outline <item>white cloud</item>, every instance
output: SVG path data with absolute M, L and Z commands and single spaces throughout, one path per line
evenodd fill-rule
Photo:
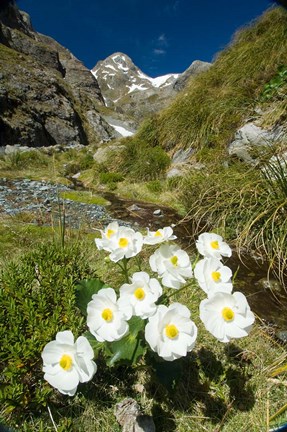
M 158 37 L 157 42 L 159 46 L 168 46 L 168 42 L 165 34 L 163 33 Z
M 166 50 L 160 48 L 156 48 L 153 50 L 154 54 L 158 55 L 162 55 L 166 53 Z

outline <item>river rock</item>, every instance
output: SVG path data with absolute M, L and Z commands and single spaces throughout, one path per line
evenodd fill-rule
M 282 342 L 286 344 L 287 344 L 287 330 L 280 330 L 282 331 L 277 331 L 276 333 L 276 337 Z

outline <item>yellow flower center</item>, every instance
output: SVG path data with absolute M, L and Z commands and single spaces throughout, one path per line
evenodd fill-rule
M 212 276 L 213 281 L 217 282 L 220 281 L 221 276 L 220 272 L 216 271 L 215 271 L 211 273 L 211 278 Z
M 228 307 L 224 307 L 222 310 L 222 316 L 224 320 L 228 322 L 233 320 L 234 319 L 234 315 L 235 315 L 232 309 Z
M 167 337 L 171 339 L 175 339 L 178 335 L 179 332 L 177 328 L 174 324 L 169 324 L 165 326 L 165 332 Z
M 67 371 L 71 370 L 73 362 L 71 356 L 67 354 L 63 354 L 61 358 L 59 363 L 62 368 L 66 371 Z
M 129 243 L 127 238 L 120 238 L 119 241 L 119 247 L 124 248 L 128 246 L 128 242 Z
M 113 317 L 113 311 L 112 313 L 111 309 L 107 308 L 102 311 L 102 317 L 104 320 L 108 322 L 112 321 Z
M 108 229 L 106 235 L 106 236 L 109 240 L 110 238 L 115 232 L 114 230 L 110 229 Z
M 155 237 L 162 237 L 162 234 L 158 229 L 154 234 Z
M 210 243 L 210 244 L 212 248 L 217 250 L 218 248 L 219 250 L 219 244 L 217 240 L 215 240 Z
M 178 263 L 178 257 L 176 256 L 174 256 L 170 258 L 170 260 L 174 267 L 175 266 L 176 267 Z
M 134 296 L 139 300 L 143 300 L 145 297 L 145 292 L 143 288 L 140 287 L 138 288 L 134 291 Z

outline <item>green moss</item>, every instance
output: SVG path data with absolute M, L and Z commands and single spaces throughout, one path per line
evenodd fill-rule
M 104 206 L 109 204 L 109 202 L 102 197 L 91 192 L 81 191 L 71 191 L 67 192 L 60 192 L 60 197 L 64 199 L 68 199 L 73 201 L 80 202 L 88 204 L 93 204 L 100 205 Z

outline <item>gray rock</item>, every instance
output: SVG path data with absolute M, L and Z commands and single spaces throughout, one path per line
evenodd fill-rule
M 166 176 L 168 178 L 179 177 L 183 176 L 183 172 L 181 168 L 182 167 L 172 167 L 167 171 Z
M 141 209 L 141 207 L 137 206 L 139 205 L 134 204 L 130 206 L 126 209 L 129 210 L 131 212 L 140 211 Z
M 93 156 L 93 159 L 99 163 L 106 163 L 111 157 L 111 155 L 116 155 L 116 154 L 121 152 L 124 148 L 124 146 L 119 144 L 114 144 L 103 147 L 100 147 Z
M 114 411 L 116 418 L 118 422 L 122 427 L 122 432 L 155 432 L 155 426 L 152 417 L 147 415 L 142 414 L 139 406 L 136 401 L 131 398 L 126 398 L 121 403 L 117 403 Z
M 256 157 L 252 156 L 255 150 L 255 154 L 264 148 L 273 144 L 278 138 L 278 133 L 274 134 L 274 132 L 266 130 L 258 126 L 253 123 L 247 123 L 241 128 L 236 132 L 234 141 L 231 142 L 228 147 L 228 151 L 229 155 L 234 156 L 247 163 L 252 164 L 256 163 Z
M 188 69 L 181 74 L 180 75 L 175 82 L 174 81 L 173 87 L 176 91 L 180 91 L 184 89 L 187 85 L 191 77 L 195 76 L 199 74 L 208 70 L 212 65 L 212 64 L 207 62 L 203 62 L 199 60 L 195 60 L 188 68 Z
M 276 337 L 282 342 L 286 344 L 287 344 L 287 330 L 280 330 L 282 331 L 277 331 L 276 333 Z
M 159 209 L 158 209 L 154 211 L 153 214 L 155 216 L 162 216 L 162 211 Z
M 172 158 L 172 164 L 181 163 L 187 162 L 194 152 L 195 151 L 191 148 L 185 150 L 183 149 L 181 149 L 177 151 L 176 151 Z

